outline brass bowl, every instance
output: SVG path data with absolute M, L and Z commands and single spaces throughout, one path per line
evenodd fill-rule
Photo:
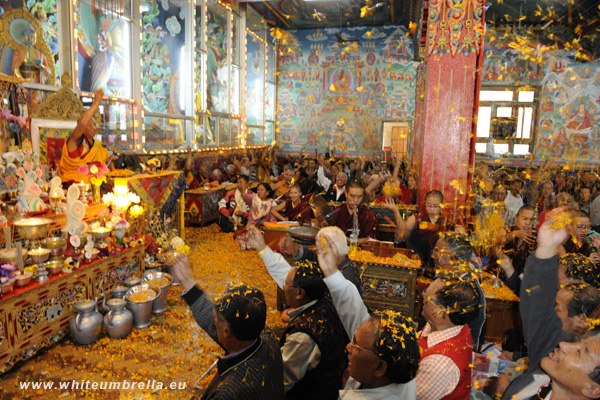
M 112 229 L 105 227 L 98 227 L 93 229 L 92 230 L 91 228 L 90 233 L 94 239 L 95 240 L 102 240 L 110 235 Z
M 4 249 L 0 250 L 0 262 L 7 262 L 11 263 L 16 264 L 17 261 L 16 248 L 11 248 L 9 249 Z M 24 260 L 27 256 L 27 251 L 28 250 L 24 249 L 22 251 L 23 258 Z
M 51 250 L 53 257 L 58 257 L 62 256 L 66 247 L 66 239 L 61 237 L 53 237 L 42 240 L 42 245 L 46 248 Z
M 15 275 L 15 279 L 14 286 L 17 287 L 22 287 L 28 285 L 32 280 L 32 273 L 30 272 L 25 272 L 23 273 L 18 273 Z
M 66 245 L 66 239 L 62 237 L 50 237 L 52 238 L 47 238 L 43 240 L 42 241 L 43 247 L 52 250 L 63 249 Z
M 48 260 L 50 256 L 51 251 L 50 249 L 40 248 L 36 248 L 38 249 L 33 249 L 29 251 L 29 255 L 36 264 L 42 263 Z
M 46 218 L 25 218 L 14 222 L 14 226 L 16 227 L 18 233 L 22 238 L 27 239 L 40 239 L 46 236 L 48 232 L 49 227 L 53 220 Z
M 44 265 L 49 274 L 54 275 L 61 273 L 64 265 L 64 261 L 56 260 L 47 261 Z

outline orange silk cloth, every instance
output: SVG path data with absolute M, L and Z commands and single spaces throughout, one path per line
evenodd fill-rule
M 91 149 L 85 154 L 79 157 L 73 158 L 69 156 L 67 148 L 67 141 L 65 141 L 59 166 L 60 176 L 63 182 L 73 181 L 78 182 L 82 181 L 87 182 L 89 181 L 89 175 L 80 175 L 77 171 L 79 167 L 95 162 L 100 162 L 104 163 L 108 160 L 109 156 L 108 152 L 101 142 L 96 139 Z

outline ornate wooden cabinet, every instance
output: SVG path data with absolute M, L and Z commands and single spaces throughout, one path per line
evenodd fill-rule
M 68 332 L 69 321 L 74 303 L 83 299 L 99 299 L 119 282 L 135 274 L 141 274 L 143 269 L 144 247 L 128 249 L 117 255 L 95 261 L 69 273 L 50 277 L 48 281 L 40 283 L 34 283 L 6 295 L 0 301 L 0 374 L 12 368 L 16 362 L 30 358 L 40 350 L 62 339 Z

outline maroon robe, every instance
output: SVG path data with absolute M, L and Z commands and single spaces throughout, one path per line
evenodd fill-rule
M 375 229 L 377 225 L 377 218 L 371 209 L 366 204 L 361 204 L 358 209 L 359 238 L 374 237 L 375 235 Z M 335 213 L 332 225 L 339 227 L 344 232 L 346 236 L 350 236 L 353 226 L 353 215 L 350 214 L 346 202 L 332 212 Z

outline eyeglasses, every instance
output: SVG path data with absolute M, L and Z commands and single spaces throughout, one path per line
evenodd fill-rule
M 591 225 L 577 225 L 576 227 L 577 229 L 581 229 L 590 230 L 591 229 Z
M 351 347 L 357 350 L 363 350 L 373 354 L 374 355 L 378 357 L 380 356 L 374 351 L 363 347 L 358 345 L 356 342 L 355 338 L 353 335 L 351 342 L 349 343 Z

